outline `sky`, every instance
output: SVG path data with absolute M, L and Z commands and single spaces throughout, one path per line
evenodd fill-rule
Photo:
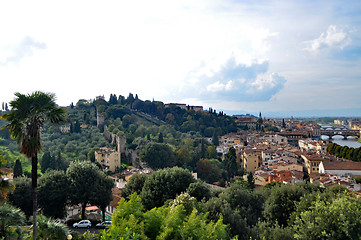
M 14 92 L 30 93 L 36 90 L 55 93 L 59 105 L 66 106 L 81 99 L 93 99 L 97 96 L 104 96 L 107 100 L 111 94 L 127 96 L 131 93 L 136 94 L 143 100 L 158 100 L 167 103 L 183 103 L 221 110 L 228 114 L 258 113 L 307 115 L 361 116 L 361 1 L 307 0 L 302 1 L 284 0 L 214 0 L 114 1 L 66 1 L 15 1 L 0 1 L 0 102 L 8 102 L 14 99 Z

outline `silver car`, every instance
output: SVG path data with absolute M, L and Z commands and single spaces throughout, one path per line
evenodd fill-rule
M 91 222 L 88 220 L 80 220 L 82 221 L 73 224 L 73 227 L 76 228 L 90 228 L 91 226 Z
M 98 224 L 96 224 L 96 228 L 103 228 L 103 229 L 107 227 L 105 226 L 110 226 L 112 223 L 112 221 L 106 221 Z

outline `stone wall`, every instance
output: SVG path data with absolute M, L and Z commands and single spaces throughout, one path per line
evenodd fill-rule
M 139 168 L 143 168 L 143 164 L 141 162 L 137 152 L 131 149 L 128 149 L 126 143 L 126 136 L 119 136 L 113 133 L 109 132 L 108 127 L 104 125 L 104 129 L 103 136 L 114 146 L 116 146 L 116 150 L 121 153 L 121 162 L 126 162 L 124 161 L 130 162 L 132 166 Z M 128 159 L 124 159 L 125 156 Z

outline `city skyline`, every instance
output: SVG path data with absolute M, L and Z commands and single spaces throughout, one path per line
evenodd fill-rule
M 137 95 L 143 100 L 157 100 L 165 102 L 180 102 L 192 105 L 201 105 L 206 109 L 210 107 L 229 114 L 262 113 L 300 116 L 361 116 L 361 14 L 361 3 L 354 1 L 256 1 L 142 1 L 132 2 L 64 1 L 56 3 L 45 1 L 0 2 L 0 76 L 2 80 L 0 102 L 13 100 L 14 92 L 29 93 L 36 90 L 56 93 L 58 104 L 64 106 L 82 99 L 93 99 L 99 95 L 104 95 L 106 99 L 112 94 L 128 96 L 130 92 Z

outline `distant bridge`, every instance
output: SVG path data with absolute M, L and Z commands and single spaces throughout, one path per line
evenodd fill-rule
M 320 131 L 320 135 L 324 135 L 329 137 L 330 139 L 334 136 L 339 135 L 344 137 L 344 139 L 345 139 L 350 136 L 360 138 L 360 130 L 352 130 L 344 128 L 343 129 L 337 128 L 328 128 L 326 129 L 321 129 Z
M 340 125 L 342 126 L 323 126 L 321 127 L 321 131 L 324 130 L 348 130 L 348 128 L 344 126 Z

